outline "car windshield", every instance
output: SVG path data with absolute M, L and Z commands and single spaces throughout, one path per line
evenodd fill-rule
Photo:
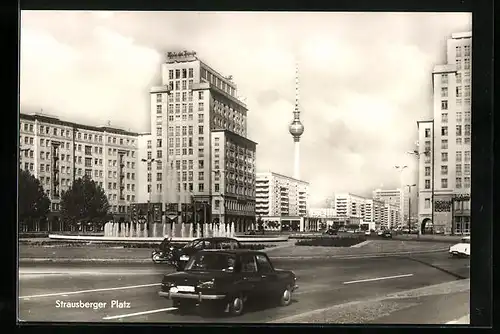
M 213 271 L 232 272 L 234 269 L 235 261 L 235 257 L 229 254 L 211 253 L 203 252 L 196 255 L 190 258 L 184 269 L 186 271 Z
M 199 245 L 201 241 L 199 240 L 194 240 L 186 244 L 183 248 L 195 248 Z
M 470 244 L 470 239 L 468 238 L 463 238 L 461 242 L 463 243 Z

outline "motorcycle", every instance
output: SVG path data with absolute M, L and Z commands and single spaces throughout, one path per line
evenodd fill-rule
M 172 238 L 164 240 L 157 249 L 153 250 L 151 255 L 153 263 L 158 264 L 167 264 L 178 268 L 178 262 L 176 258 L 176 248 L 170 245 Z

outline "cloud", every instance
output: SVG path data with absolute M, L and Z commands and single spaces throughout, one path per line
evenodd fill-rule
M 432 114 L 431 71 L 433 66 L 444 61 L 446 40 L 452 32 L 471 30 L 471 15 L 463 13 L 289 13 L 129 12 L 23 12 L 21 23 L 21 105 L 24 110 L 44 110 L 68 119 L 94 124 L 102 124 L 109 120 L 114 125 L 138 131 L 149 131 L 149 88 L 160 82 L 160 66 L 164 52 L 174 50 L 196 50 L 201 59 L 225 75 L 233 75 L 240 95 L 245 97 L 249 108 L 248 131 L 250 139 L 258 142 L 257 168 L 292 175 L 293 143 L 288 126 L 293 117 L 295 64 L 299 62 L 301 119 L 306 129 L 301 140 L 301 176 L 311 183 L 311 197 L 315 203 L 336 191 L 348 191 L 368 195 L 381 184 L 387 187 L 399 186 L 399 175 L 394 169 L 395 164 L 415 165 L 414 158 L 404 153 L 412 148 L 416 139 L 416 121 Z M 413 183 L 414 173 L 412 168 L 404 177 Z

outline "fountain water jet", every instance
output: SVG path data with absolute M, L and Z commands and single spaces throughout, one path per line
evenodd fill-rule
M 189 238 L 192 238 L 194 234 L 194 226 L 192 225 L 195 225 L 191 223 L 190 225 L 189 223 Z
M 184 238 L 185 237 L 184 232 L 185 225 L 183 221 L 181 224 L 181 238 Z
M 231 224 L 231 229 L 230 236 L 233 237 L 235 236 L 235 226 L 233 221 Z

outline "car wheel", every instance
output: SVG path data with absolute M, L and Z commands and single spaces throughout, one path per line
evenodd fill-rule
M 244 309 L 244 301 L 243 296 L 239 295 L 230 299 L 230 300 L 227 306 L 228 311 L 230 315 L 234 316 L 238 316 L 242 314 Z
M 191 303 L 184 301 L 174 301 L 173 306 L 177 308 L 178 313 L 182 314 L 186 314 L 191 310 L 193 306 L 192 303 Z
M 283 306 L 287 306 L 291 304 L 292 300 L 292 290 L 290 286 L 288 285 L 282 292 L 280 298 L 280 305 Z

